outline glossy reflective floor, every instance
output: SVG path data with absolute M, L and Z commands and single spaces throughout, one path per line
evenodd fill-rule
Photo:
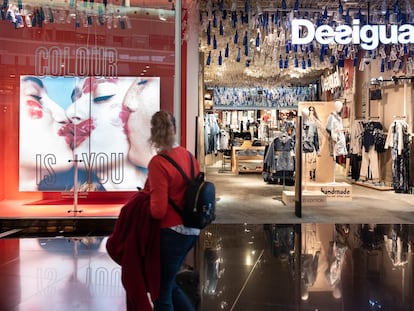
M 367 310 L 414 311 L 414 275 L 413 268 L 414 214 L 414 196 L 410 194 L 398 194 L 392 191 L 378 191 L 356 185 L 352 186 L 352 201 L 330 201 L 326 206 L 304 206 L 301 219 L 295 216 L 294 208 L 283 204 L 281 194 L 292 187 L 265 183 L 260 174 L 248 174 L 234 175 L 218 165 L 207 168 L 207 178 L 215 182 L 217 190 L 217 221 L 202 232 L 192 263 L 199 275 L 199 296 L 191 284 L 195 273 L 187 270 L 180 274 L 180 280 L 199 304 L 199 310 L 209 311 L 224 310 L 245 311 L 290 310 L 363 311 Z M 108 256 L 105 249 L 106 238 L 111 231 L 122 204 L 109 204 L 81 205 L 83 212 L 76 217 L 67 216 L 72 205 L 22 204 L 1 201 L 0 209 L 0 311 L 74 311 L 78 310 L 105 311 L 125 310 L 124 292 L 120 279 L 120 268 Z
M 199 272 L 199 284 L 201 297 L 191 294 L 200 301 L 200 310 L 256 310 L 260 311 L 279 310 L 414 310 L 413 290 L 414 292 L 413 253 L 414 225 L 308 224 L 216 224 L 203 231 L 196 252 L 196 268 Z M 125 310 L 124 293 L 120 280 L 120 268 L 107 255 L 105 249 L 106 237 L 57 237 L 53 238 L 13 238 L 0 240 L 0 280 L 2 287 L 0 294 L 0 311 L 61 310 L 83 310 L 104 311 Z M 189 281 L 193 275 L 182 273 L 180 279 L 190 293 L 194 293 Z

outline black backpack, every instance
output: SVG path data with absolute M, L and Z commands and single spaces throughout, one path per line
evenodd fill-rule
M 178 207 L 169 197 L 169 202 L 182 217 L 183 223 L 186 227 L 197 228 L 202 229 L 215 220 L 215 204 L 216 200 L 215 193 L 215 185 L 211 182 L 205 181 L 205 177 L 203 172 L 200 172 L 196 177 L 194 173 L 194 163 L 192 154 L 189 152 L 191 163 L 191 178 L 188 177 L 183 170 L 172 158 L 165 154 L 159 154 L 164 158 L 170 162 L 181 174 L 187 182 L 187 189 L 185 193 L 184 204 L 183 208 Z

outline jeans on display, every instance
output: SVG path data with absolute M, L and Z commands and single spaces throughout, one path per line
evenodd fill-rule
M 160 255 L 161 273 L 160 296 L 154 303 L 154 311 L 172 311 L 176 310 L 185 311 L 195 311 L 194 307 L 190 300 L 181 288 L 176 284 L 176 274 L 180 269 L 188 252 L 193 248 L 198 238 L 196 235 L 187 235 L 181 234 L 171 229 L 161 229 L 160 242 Z
M 350 156 L 351 172 L 353 181 L 354 180 L 358 180 L 360 177 L 360 171 L 362 156 L 361 156 L 357 154 L 351 154 Z
M 369 179 L 369 175 L 368 170 L 369 167 L 372 177 L 372 179 L 378 181 L 379 179 L 379 170 L 378 153 L 375 149 L 375 145 L 371 145 L 367 153 L 364 145 L 363 147 L 362 154 L 362 159 L 360 171 L 360 178 Z

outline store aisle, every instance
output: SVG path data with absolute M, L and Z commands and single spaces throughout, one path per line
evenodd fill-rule
M 236 175 L 227 170 L 223 172 L 221 164 L 208 166 L 206 170 L 207 179 L 212 181 L 216 184 L 216 188 L 218 200 L 217 205 L 217 223 L 306 223 L 310 222 L 321 223 L 330 223 L 334 222 L 345 223 L 414 223 L 414 194 L 395 193 L 394 191 L 380 191 L 352 184 L 352 200 L 336 201 L 328 201 L 326 206 L 302 206 L 302 218 L 295 217 L 294 207 L 286 206 L 282 201 L 282 191 L 294 191 L 294 186 L 287 186 L 264 183 L 261 174 L 240 174 Z M 343 179 L 347 183 L 351 184 L 350 180 Z

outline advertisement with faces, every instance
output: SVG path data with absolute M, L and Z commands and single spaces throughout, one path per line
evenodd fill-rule
M 100 77 L 54 77 L 20 76 L 20 108 L 19 191 L 72 191 L 76 188 L 80 191 L 132 191 L 144 185 L 149 161 L 155 152 L 149 143 L 150 131 L 150 117 L 160 109 L 160 79 L 156 77 L 139 78 L 135 77 L 104 78 Z

